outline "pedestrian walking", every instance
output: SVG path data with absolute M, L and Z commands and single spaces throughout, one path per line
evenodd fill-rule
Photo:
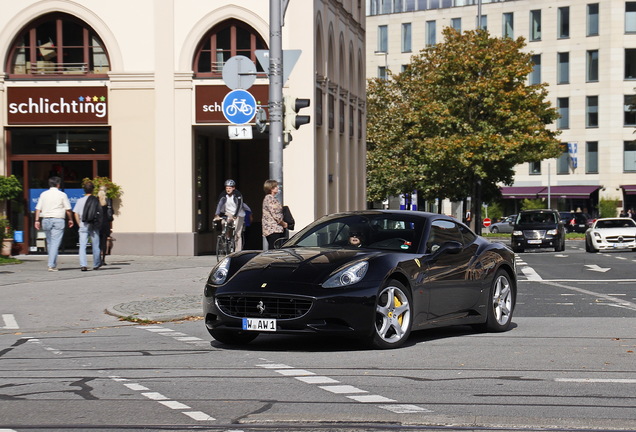
M 108 244 L 112 231 L 112 222 L 114 219 L 114 213 L 112 205 L 112 200 L 107 195 L 107 188 L 105 185 L 101 185 L 97 194 L 102 210 L 102 223 L 99 232 L 100 238 L 99 242 L 100 248 L 100 259 L 101 265 L 106 265 L 106 255 L 110 254 L 110 250 L 108 248 Z
M 269 179 L 264 184 L 264 189 L 265 195 L 262 206 L 262 229 L 263 235 L 266 239 L 268 244 L 268 249 L 273 249 L 276 241 L 285 236 L 285 230 L 288 225 L 283 219 L 283 207 L 276 197 L 279 191 L 279 186 L 277 180 Z
M 34 226 L 36 230 L 42 229 L 45 233 L 48 258 L 48 271 L 58 271 L 57 264 L 57 259 L 59 252 L 59 248 L 62 242 L 65 226 L 65 218 L 68 218 L 68 228 L 73 227 L 73 219 L 71 211 L 71 207 L 67 194 L 59 190 L 61 183 L 61 178 L 57 176 L 53 176 L 48 179 L 49 190 L 42 192 L 36 205 Z
M 79 227 L 79 259 L 81 271 L 87 271 L 87 255 L 86 250 L 89 236 L 91 239 L 92 250 L 93 258 L 93 270 L 97 270 L 101 267 L 100 248 L 100 231 L 102 222 L 101 211 L 101 207 L 98 198 L 92 195 L 94 188 L 94 184 L 88 180 L 83 186 L 85 194 L 82 198 L 78 199 L 73 210 L 76 221 Z

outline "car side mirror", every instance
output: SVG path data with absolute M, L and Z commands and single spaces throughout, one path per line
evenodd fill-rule
M 435 245 L 433 249 L 433 256 L 438 257 L 444 253 L 451 254 L 458 254 L 463 248 L 462 243 L 455 241 L 449 241 L 444 243 L 440 246 Z
M 274 249 L 280 249 L 282 246 L 288 239 L 284 237 L 277 239 L 274 243 Z

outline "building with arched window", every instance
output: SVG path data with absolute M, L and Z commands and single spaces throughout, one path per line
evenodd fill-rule
M 245 234 L 246 248 L 262 248 L 260 225 L 264 181 L 270 177 L 269 134 L 254 127 L 254 118 L 248 121 L 252 139 L 233 139 L 229 132 L 230 123 L 223 114 L 223 101 L 230 91 L 223 78 L 223 67 L 230 58 L 243 55 L 254 62 L 257 76 L 248 91 L 266 112 L 269 98 L 268 74 L 256 57 L 256 51 L 269 49 L 269 1 L 251 2 L 248 9 L 241 1 L 188 2 L 32 0 L 13 2 L 0 0 L 3 12 L 0 16 L 0 175 L 16 175 L 24 187 L 24 195 L 7 206 L 12 227 L 23 233 L 22 253 L 42 253 L 45 245 L 33 227 L 33 212 L 37 198 L 52 174 L 63 178 L 63 188 L 72 200 L 81 195 L 82 178 L 108 177 L 123 189 L 123 196 L 115 202 L 116 215 L 113 227 L 116 254 L 165 255 L 195 255 L 215 252 L 215 235 L 212 222 L 217 200 L 226 178 L 234 179 L 254 217 Z M 284 203 L 292 209 L 298 227 L 328 213 L 365 208 L 365 12 L 362 0 L 289 1 L 285 14 L 282 36 L 283 50 L 303 50 L 284 85 L 283 95 L 310 99 L 310 123 L 292 131 L 293 140 L 283 150 L 283 177 Z M 66 231 L 63 249 L 72 253 L 77 247 L 77 232 L 71 229 Z

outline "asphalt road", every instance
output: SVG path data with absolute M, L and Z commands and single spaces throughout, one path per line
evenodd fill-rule
M 200 320 L 177 321 L 141 326 L 103 313 L 113 305 L 199 295 L 213 258 L 156 258 L 122 257 L 104 271 L 80 273 L 73 257 L 66 257 L 68 268 L 55 274 L 38 270 L 35 262 L 30 274 L 0 266 L 1 316 L 12 316 L 16 329 L 0 324 L 0 428 L 17 431 L 124 430 L 306 431 L 419 430 L 636 430 L 636 331 L 636 253 L 585 254 L 582 243 L 569 242 L 565 252 L 537 251 L 519 254 L 519 301 L 512 330 L 502 334 L 481 334 L 468 327 L 416 332 L 403 349 L 377 352 L 345 339 L 263 335 L 247 346 L 233 349 L 213 341 Z

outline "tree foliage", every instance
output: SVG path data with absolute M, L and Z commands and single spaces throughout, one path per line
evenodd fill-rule
M 531 54 L 522 52 L 525 45 L 524 39 L 492 38 L 485 29 L 460 33 L 447 27 L 444 31 L 444 42 L 427 48 L 414 57 L 403 72 L 386 80 L 374 79 L 369 81 L 367 94 L 368 138 L 368 197 L 377 200 L 416 189 L 424 199 L 447 198 L 458 200 L 470 195 L 476 182 L 481 181 L 483 199 L 487 201 L 498 194 L 497 183 L 512 184 L 515 165 L 559 156 L 561 151 L 556 131 L 545 128 L 559 116 L 547 99 L 546 84 L 527 85 L 527 76 L 532 70 Z

